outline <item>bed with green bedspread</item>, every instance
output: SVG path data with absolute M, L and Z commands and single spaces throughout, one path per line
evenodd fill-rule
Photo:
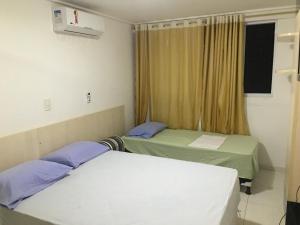
M 223 135 L 219 134 L 205 132 L 175 129 L 166 129 L 149 139 L 145 139 L 136 137 L 129 137 L 125 136 L 122 138 L 128 151 L 135 153 L 145 154 L 182 160 L 205 163 L 210 164 L 232 168 L 237 170 L 240 178 L 252 180 L 259 169 L 257 153 L 258 142 L 254 137 L 241 135 L 226 135 L 226 141 L 216 150 L 197 148 L 187 146 L 203 134 L 214 135 Z

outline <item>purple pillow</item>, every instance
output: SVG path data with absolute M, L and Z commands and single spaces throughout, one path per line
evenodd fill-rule
M 109 149 L 109 147 L 98 143 L 97 142 L 85 141 L 80 141 L 82 142 L 77 142 L 67 145 L 56 151 L 40 159 L 43 159 L 41 160 L 51 161 L 59 163 L 76 168 L 80 165 L 103 153 L 107 152 Z
M 35 194 L 46 188 L 67 175 L 72 168 L 71 167 L 52 162 L 37 160 L 28 162 L 24 163 L 10 169 L 4 171 L 0 173 L 0 204 L 10 209 L 14 209 L 22 200 Z
M 165 129 L 167 126 L 166 124 L 158 122 L 146 122 L 148 123 L 144 123 L 134 128 L 129 131 L 128 136 L 134 136 L 146 138 L 150 138 L 159 132 Z

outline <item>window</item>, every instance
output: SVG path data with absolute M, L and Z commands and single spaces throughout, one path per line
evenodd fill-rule
M 251 93 L 270 94 L 272 87 L 273 62 L 274 54 L 274 43 L 275 27 L 275 23 L 266 23 L 264 24 L 250 24 L 246 26 L 246 35 L 245 58 L 245 63 L 244 86 L 244 93 Z

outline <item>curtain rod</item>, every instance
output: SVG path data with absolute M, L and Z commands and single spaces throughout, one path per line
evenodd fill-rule
M 239 11 L 233 12 L 229 12 L 217 14 L 204 15 L 200 16 L 195 16 L 178 18 L 172 19 L 161 20 L 157 20 L 146 22 L 148 21 L 136 23 L 133 25 L 149 24 L 153 24 L 164 23 L 180 21 L 186 20 L 205 19 L 211 16 L 222 16 L 238 14 L 244 14 L 245 18 L 249 18 L 265 16 L 278 15 L 282 15 L 286 14 L 295 13 L 296 14 L 299 8 L 299 4 L 294 6 L 289 6 L 272 8 L 268 8 L 252 10 Z

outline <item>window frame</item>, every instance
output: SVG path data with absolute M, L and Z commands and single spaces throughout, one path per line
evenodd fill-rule
M 267 24 L 274 23 L 275 27 L 274 32 L 274 43 L 273 62 L 272 75 L 271 88 L 271 93 L 244 93 L 244 96 L 247 97 L 273 97 L 274 95 L 273 90 L 274 80 L 276 72 L 276 67 L 275 69 L 277 54 L 277 36 L 278 24 L 276 19 L 272 19 L 268 20 L 254 21 L 245 22 L 245 44 L 244 49 L 246 50 L 246 26 L 248 25 L 252 25 Z M 244 52 L 244 66 L 246 58 L 245 57 L 246 52 L 245 50 Z

